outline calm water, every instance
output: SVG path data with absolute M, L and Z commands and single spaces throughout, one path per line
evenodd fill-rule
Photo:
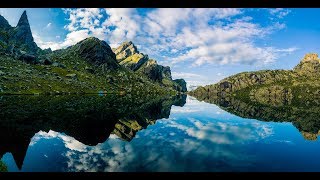
M 142 102 L 131 105 L 127 103 L 128 99 L 122 101 L 116 98 L 101 105 L 104 100 L 98 101 L 85 99 L 71 105 L 68 99 L 58 99 L 52 98 L 45 102 L 40 102 L 42 110 L 37 109 L 37 98 L 20 100 L 21 101 L 3 97 L 0 104 L 6 111 L 0 113 L 1 120 L 0 125 L 0 154 L 2 162 L 6 165 L 9 171 L 104 171 L 108 172 L 137 171 L 176 171 L 180 172 L 191 171 L 307 171 L 320 171 L 320 143 L 315 138 L 307 140 L 291 122 L 268 122 L 251 119 L 242 118 L 223 110 L 216 105 L 198 101 L 191 96 L 170 99 Z M 87 98 L 100 99 L 104 97 L 94 96 Z

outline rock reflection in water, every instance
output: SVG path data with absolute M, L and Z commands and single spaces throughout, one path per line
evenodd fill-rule
M 19 169 L 21 169 L 26 153 L 32 137 L 39 132 L 50 132 L 50 130 L 58 132 L 62 132 L 69 136 L 86 145 L 93 146 L 106 141 L 111 134 L 115 134 L 125 141 L 131 141 L 134 137 L 137 131 L 155 123 L 157 119 L 168 118 L 170 114 L 171 105 L 182 106 L 186 103 L 186 95 L 182 95 L 171 97 L 140 97 L 127 95 L 125 96 L 115 96 L 109 95 L 107 96 L 7 96 L 2 96 L 0 102 L 0 154 L 1 158 L 6 152 L 11 152 L 16 163 Z
M 274 99 L 270 98 L 266 99 L 261 98 L 257 99 L 257 96 L 244 99 L 234 97 L 230 96 L 226 97 L 208 96 L 203 96 L 201 97 L 197 97 L 198 100 L 217 105 L 222 109 L 228 112 L 244 118 L 256 119 L 261 121 L 284 122 L 291 122 L 301 133 L 305 139 L 310 140 L 316 140 L 318 135 L 320 134 L 320 102 L 317 98 L 312 101 L 303 101 L 303 99 L 294 98 L 290 97 L 290 103 L 283 103 L 278 99 Z

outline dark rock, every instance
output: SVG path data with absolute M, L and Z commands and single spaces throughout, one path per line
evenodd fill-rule
M 55 67 L 66 68 L 66 66 L 64 64 L 56 62 L 55 62 L 51 65 Z
M 26 54 L 22 54 L 18 59 L 30 64 L 35 64 L 36 62 L 36 57 L 34 55 Z
M 79 55 L 90 63 L 98 66 L 104 64 L 107 68 L 108 69 L 117 69 L 119 66 L 116 60 L 115 54 L 113 52 L 110 46 L 104 41 L 101 41 L 97 38 L 91 37 L 85 39 L 81 41 L 75 45 L 69 48 L 69 51 L 74 52 Z
M 77 79 L 77 77 L 78 79 L 77 74 L 67 74 L 66 77 L 72 79 Z
M 163 78 L 162 73 L 163 66 L 158 65 L 156 61 L 154 60 L 149 60 L 145 63 L 144 67 L 140 68 L 140 70 L 138 70 L 145 74 L 148 78 L 154 81 L 158 81 L 161 82 Z
M 6 75 L 6 73 L 2 71 L 0 71 L 0 76 Z
M 12 28 L 8 22 L 4 17 L 0 15 L 0 29 L 3 30 L 9 29 Z
M 187 92 L 187 84 L 185 80 L 183 79 L 174 79 L 176 80 L 172 80 L 177 84 L 178 84 L 178 88 L 176 90 L 180 92 Z
M 86 71 L 93 74 L 95 72 L 94 69 L 91 68 L 86 66 L 85 69 Z
M 73 69 L 79 71 L 79 69 L 77 65 L 73 66 Z
M 169 66 L 164 66 L 162 70 L 162 74 L 163 78 L 168 78 L 166 79 L 172 80 L 171 71 Z
M 40 60 L 40 62 L 41 64 L 46 65 L 52 65 L 53 64 L 51 60 L 48 58 L 46 57 Z
M 30 26 L 26 12 L 27 11 L 24 11 L 20 18 L 18 23 L 16 27 L 14 28 L 10 34 L 10 41 L 23 50 L 31 54 L 36 54 L 39 48 L 38 47 L 34 41 L 30 27 Z

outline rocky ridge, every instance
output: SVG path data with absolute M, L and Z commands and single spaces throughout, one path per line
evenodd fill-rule
M 299 64 L 292 70 L 265 70 L 253 72 L 244 72 L 226 78 L 215 84 L 197 88 L 189 93 L 191 95 L 196 97 L 211 96 L 225 97 L 226 96 L 239 96 L 243 98 L 248 98 L 253 96 L 260 101 L 270 101 L 266 99 L 276 99 L 290 102 L 290 100 L 295 96 L 297 97 L 312 98 L 319 95 L 317 91 L 320 91 L 320 82 L 318 78 L 320 74 L 320 60 L 317 54 L 312 53 L 310 54 L 306 54 Z
M 148 55 L 139 52 L 136 46 L 130 41 L 129 42 L 125 42 L 122 44 L 117 48 L 113 49 L 113 50 L 116 55 L 117 60 L 119 63 L 121 65 L 128 69 L 141 74 L 145 75 L 150 79 L 153 81 L 158 82 L 166 86 L 172 87 L 177 90 L 182 92 L 186 92 L 187 91 L 186 82 L 182 79 L 177 80 L 173 80 L 171 74 L 171 70 L 169 66 L 163 66 L 158 64 L 156 60 L 152 59 L 149 58 Z

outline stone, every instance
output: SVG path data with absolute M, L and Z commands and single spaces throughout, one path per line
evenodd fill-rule
M 34 55 L 26 54 L 22 54 L 18 59 L 30 64 L 35 64 L 36 62 L 36 57 Z
M 67 67 L 63 64 L 56 62 L 55 62 L 51 65 L 55 67 L 65 68 Z
M 66 77 L 70 79 L 77 79 L 77 74 L 67 74 Z
M 93 74 L 95 72 L 94 69 L 91 68 L 87 66 L 85 68 L 86 71 Z
M 42 62 L 41 60 L 42 64 L 47 65 L 52 65 L 53 64 L 52 61 L 48 58 L 44 58 L 43 60 L 42 58 Z

